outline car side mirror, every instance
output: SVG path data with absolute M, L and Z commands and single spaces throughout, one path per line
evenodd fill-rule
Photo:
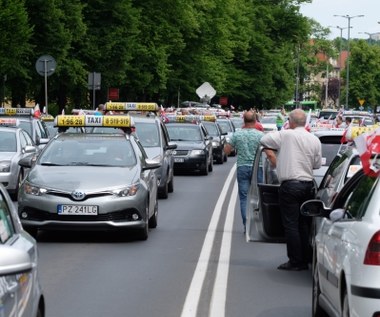
M 324 203 L 320 200 L 312 199 L 314 200 L 309 200 L 303 203 L 300 208 L 300 213 L 305 216 L 320 217 L 328 217 L 332 209 L 325 207 Z
M 0 245 L 0 277 L 8 275 L 12 275 L 19 274 L 26 272 L 32 269 L 32 263 L 31 259 L 29 255 L 26 251 L 21 250 L 8 246 Z
M 23 147 L 23 152 L 24 154 L 29 153 L 33 153 L 37 152 L 37 150 L 35 146 L 33 146 L 27 145 L 27 147 L 26 145 L 24 149 Z
M 165 150 L 173 150 L 177 148 L 177 144 L 172 142 L 169 142 L 168 145 L 165 146 Z
M 30 155 L 26 157 L 21 159 L 18 163 L 21 167 L 26 168 L 31 168 L 33 164 L 33 163 L 35 160 L 34 155 Z

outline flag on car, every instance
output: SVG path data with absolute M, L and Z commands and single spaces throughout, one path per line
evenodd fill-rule
M 34 111 L 33 116 L 36 118 L 40 118 L 41 114 L 40 108 L 38 103 L 37 103 L 34 108 Z

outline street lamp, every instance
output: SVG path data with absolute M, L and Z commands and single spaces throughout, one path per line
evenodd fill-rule
M 369 43 L 371 44 L 373 39 L 372 38 L 373 35 L 376 35 L 380 33 L 378 32 L 373 33 L 365 32 L 357 32 L 360 34 L 365 34 L 369 36 Z
M 346 97 L 345 108 L 348 109 L 348 105 L 349 89 L 349 70 L 350 46 L 350 27 L 351 29 L 350 23 L 351 19 L 358 17 L 364 17 L 364 15 L 348 16 L 350 15 L 334 15 L 334 17 L 342 17 L 347 19 L 348 21 L 348 25 L 347 30 L 348 28 L 347 45 L 347 61 L 346 80 Z
M 343 34 L 342 34 L 344 29 L 348 29 L 348 27 L 332 26 L 328 26 L 331 27 L 336 28 L 340 30 L 340 34 L 339 49 L 338 69 L 338 77 L 339 81 L 338 92 L 338 107 L 340 106 L 341 88 L 341 62 L 342 48 L 342 44 Z M 350 28 L 352 28 L 351 26 Z

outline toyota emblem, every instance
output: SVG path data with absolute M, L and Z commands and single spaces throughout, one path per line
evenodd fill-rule
M 83 200 L 85 197 L 86 196 L 84 192 L 78 191 L 73 191 L 71 194 L 72 198 L 75 200 L 80 201 L 78 200 Z

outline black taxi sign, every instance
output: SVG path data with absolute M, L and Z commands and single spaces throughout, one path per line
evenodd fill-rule
M 104 110 L 107 111 L 158 111 L 159 107 L 157 103 L 151 102 L 106 102 Z
M 22 116 L 30 116 L 34 114 L 34 110 L 31 108 L 0 108 L 0 116 L 15 116 L 13 115 Z
M 132 127 L 132 124 L 130 116 L 122 116 L 114 115 L 110 116 L 92 115 L 58 115 L 55 120 L 55 126 L 60 127 L 98 127 L 100 126 L 105 127 L 128 128 Z

